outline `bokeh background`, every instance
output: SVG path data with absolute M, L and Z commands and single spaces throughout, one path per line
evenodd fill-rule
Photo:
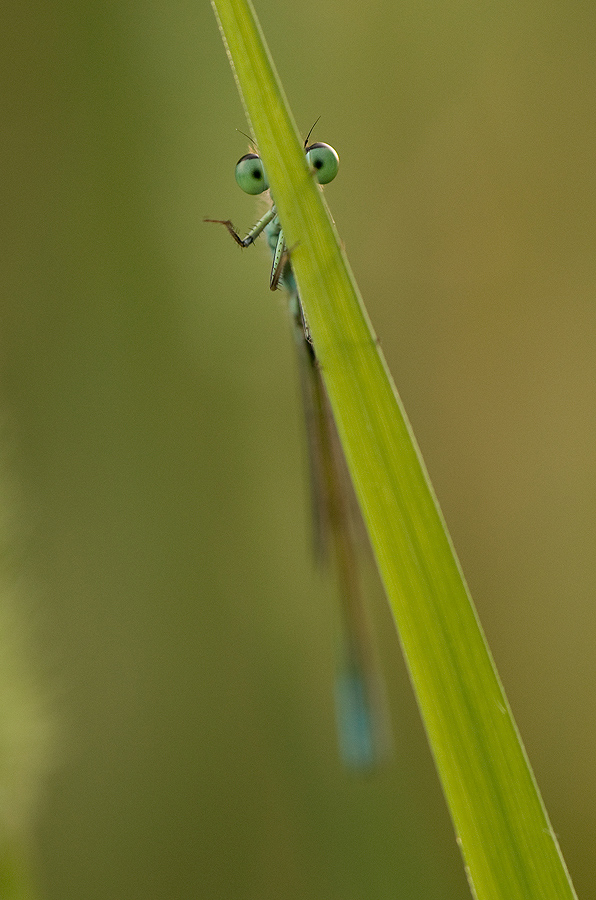
M 282 297 L 269 294 L 266 247 L 240 253 L 224 232 L 201 219 L 230 217 L 241 230 L 255 221 L 256 207 L 234 184 L 233 166 L 246 149 L 246 122 L 211 8 L 206 1 L 10 2 L 2 29 L 2 223 L 0 396 L 3 571 L 18 677 L 26 679 L 31 714 L 52 723 L 46 761 L 34 758 L 28 791 L 38 797 L 27 818 L 32 870 L 41 900 L 171 898 L 326 900 L 470 897 L 458 851 L 382 592 L 369 572 L 372 611 L 394 720 L 392 759 L 377 775 L 361 779 L 345 774 L 336 756 L 332 704 L 333 597 L 310 561 L 307 481 L 296 372 Z M 596 9 L 591 1 L 413 0 L 304 0 L 297 4 L 257 0 L 257 10 L 299 126 L 337 147 L 341 173 L 325 194 L 421 447 L 578 893 L 595 899 L 596 770 L 596 452 Z

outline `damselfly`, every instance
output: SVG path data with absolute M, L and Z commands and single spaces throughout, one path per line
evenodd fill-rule
M 311 470 L 312 503 L 317 556 L 322 561 L 332 560 L 336 571 L 342 611 L 339 636 L 335 699 L 340 750 L 345 763 L 351 768 L 366 769 L 377 763 L 386 745 L 387 731 L 384 720 L 384 706 L 381 683 L 377 673 L 361 592 L 351 516 L 354 504 L 345 491 L 347 476 L 320 369 L 300 299 L 281 225 L 272 199 L 272 205 L 242 239 L 229 220 L 204 219 L 223 225 L 241 247 L 249 247 L 264 231 L 273 257 L 270 279 L 271 291 L 283 286 L 287 293 L 291 318 L 300 364 L 301 386 L 305 409 Z M 331 182 L 338 173 L 339 156 L 331 146 L 318 142 L 307 145 L 312 129 L 304 144 L 307 161 L 316 180 L 322 185 Z M 247 194 L 258 195 L 270 189 L 265 169 L 258 153 L 250 152 L 242 157 L 236 165 L 235 176 L 238 184 Z

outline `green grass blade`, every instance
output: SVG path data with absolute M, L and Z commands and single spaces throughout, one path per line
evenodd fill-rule
M 340 436 L 386 591 L 392 608 L 422 715 L 461 847 L 473 892 L 482 900 L 561 900 L 575 895 L 522 746 L 413 435 L 384 362 L 320 191 L 308 171 L 302 145 L 251 4 L 245 0 L 213 0 L 232 66 L 269 180 L 288 245 L 292 248 L 292 262 Z

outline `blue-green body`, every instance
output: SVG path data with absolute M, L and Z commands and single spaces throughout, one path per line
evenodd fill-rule
M 342 609 L 338 646 L 338 671 L 336 679 L 335 702 L 340 751 L 344 762 L 349 768 L 360 770 L 372 768 L 386 750 L 387 740 L 381 684 L 377 674 L 361 597 L 355 546 L 351 530 L 350 504 L 345 495 L 347 476 L 342 470 L 343 461 L 315 351 L 299 297 L 298 290 L 280 222 L 273 204 L 244 238 L 240 237 L 229 220 L 214 220 L 224 225 L 241 247 L 248 247 L 264 231 L 273 257 L 269 287 L 275 291 L 280 285 L 287 293 L 293 330 L 300 359 L 301 384 L 307 420 L 311 466 L 313 509 L 318 559 L 332 560 L 336 570 Z M 260 158 L 254 152 L 243 156 L 236 166 L 236 181 L 249 194 L 259 194 L 268 189 L 268 180 Z M 337 173 L 339 159 L 332 147 L 318 143 L 305 147 L 305 151 L 313 172 L 321 185 L 331 181 Z

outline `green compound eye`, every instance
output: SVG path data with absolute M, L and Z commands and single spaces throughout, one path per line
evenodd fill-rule
M 326 184 L 332 181 L 336 177 L 339 166 L 339 158 L 337 152 L 328 144 L 316 142 L 306 148 L 306 158 L 311 168 L 314 169 L 315 176 L 320 184 Z
M 245 192 L 252 195 L 257 195 L 268 189 L 269 185 L 260 157 L 253 153 L 249 153 L 244 156 L 238 161 L 235 171 L 235 176 L 238 186 Z

